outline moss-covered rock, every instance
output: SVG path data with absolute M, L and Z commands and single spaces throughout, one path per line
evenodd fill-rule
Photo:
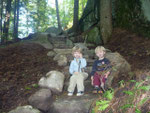
M 93 28 L 91 31 L 90 30 L 87 34 L 88 38 L 87 36 L 87 42 L 98 44 L 102 44 L 102 41 L 100 37 L 100 32 L 98 27 Z

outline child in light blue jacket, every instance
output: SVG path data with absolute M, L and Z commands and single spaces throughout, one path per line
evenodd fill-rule
M 84 94 L 84 81 L 88 76 L 88 74 L 84 71 L 86 67 L 87 63 L 85 58 L 82 57 L 82 52 L 81 48 L 77 47 L 79 46 L 74 46 L 76 47 L 73 47 L 72 52 L 73 57 L 74 55 L 74 60 L 71 61 L 69 69 L 70 75 L 71 73 L 70 81 L 68 89 L 68 96 L 72 96 L 76 86 L 77 86 L 77 96 L 80 96 Z

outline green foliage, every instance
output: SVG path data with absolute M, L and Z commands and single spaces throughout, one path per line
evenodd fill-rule
M 128 82 L 136 82 L 136 80 L 131 80 Z
M 136 89 L 141 89 L 146 91 L 150 90 L 150 86 L 141 86 Z
M 124 87 L 125 86 L 125 82 L 126 81 L 122 80 L 119 82 L 120 87 Z
M 55 27 L 59 26 L 57 24 L 56 8 L 55 4 L 55 0 L 20 0 L 19 17 L 19 37 L 26 37 L 29 33 L 38 32 L 45 32 L 46 29 L 53 26 Z M 59 10 L 60 21 L 62 26 L 65 30 L 71 27 L 72 27 L 73 20 L 74 6 L 74 0 L 58 0 Z M 12 37 L 9 39 L 12 39 L 13 34 L 14 22 L 14 0 L 12 0 L 12 8 L 10 18 L 9 37 Z M 87 0 L 79 0 L 79 18 L 80 18 L 85 7 Z M 3 12 L 2 14 L 3 16 L 2 20 L 4 24 L 5 10 L 6 10 L 5 7 L 7 3 L 5 0 L 3 0 L 4 3 Z M 2 10 L 1 8 L 0 11 Z
M 107 91 L 103 94 L 104 99 L 105 97 L 106 99 L 101 100 L 97 100 L 96 103 L 95 107 L 92 109 L 92 113 L 97 113 L 99 111 L 103 111 L 108 107 L 110 103 L 113 98 L 114 94 L 114 90 L 112 89 Z
M 38 88 L 38 84 L 33 84 L 30 86 L 25 86 L 26 91 L 27 90 L 31 90 L 33 88 Z
M 109 90 L 105 91 L 106 92 L 102 95 L 109 100 L 112 100 L 114 95 L 114 91 L 112 90 Z
M 148 99 L 149 98 L 145 98 L 141 100 L 138 105 L 143 105 Z
M 38 84 L 32 84 L 32 87 L 37 88 L 38 86 Z
M 109 105 L 110 101 L 102 100 L 97 102 L 96 101 L 96 106 L 99 106 L 98 110 L 102 111 L 106 109 Z
M 145 81 L 148 81 L 146 80 L 150 78 L 145 78 L 147 79 L 143 81 L 143 80 L 139 82 L 137 82 L 136 80 L 132 80 L 128 81 L 131 82 L 135 83 L 135 85 L 133 89 L 132 90 L 124 91 L 122 92 L 128 95 L 129 96 L 127 100 L 126 99 L 126 104 L 124 104 L 124 105 L 120 107 L 120 109 L 124 109 L 124 110 L 128 108 L 135 108 L 135 113 L 141 113 L 141 112 L 138 108 L 138 106 L 140 106 L 144 104 L 148 99 L 150 99 L 149 97 L 146 97 L 144 98 L 139 102 L 135 105 L 134 105 L 136 100 L 138 100 L 136 98 L 142 94 L 142 91 L 149 91 L 150 89 L 150 85 L 145 85 Z
M 120 107 L 122 109 L 130 108 L 134 106 L 133 104 L 126 104 Z
M 135 113 L 141 113 L 141 112 L 137 107 L 135 110 Z
M 134 95 L 135 94 L 131 91 L 123 91 L 123 93 L 130 95 Z
M 26 91 L 27 90 L 31 90 L 32 88 L 28 86 L 25 86 Z
M 96 102 L 96 106 L 92 109 L 92 113 L 97 113 L 97 111 L 104 111 L 109 105 L 110 101 L 106 100 L 99 100 L 97 101 Z
M 141 3 L 140 0 L 118 0 L 116 3 L 115 9 L 115 13 L 113 19 L 114 17 L 115 23 L 114 21 L 114 26 L 118 26 L 124 28 L 134 31 L 134 32 L 142 34 L 142 35 L 150 37 L 150 30 L 149 32 L 150 26 L 150 22 L 146 20 L 145 19 L 144 15 L 143 15 L 141 7 Z

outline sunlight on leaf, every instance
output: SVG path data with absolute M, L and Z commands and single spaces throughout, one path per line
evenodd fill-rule
M 135 110 L 135 113 L 141 113 L 141 112 L 137 107 Z
M 32 88 L 28 86 L 25 86 L 26 91 L 27 90 L 31 90 Z
M 101 100 L 96 102 L 95 113 L 98 113 L 96 112 L 97 110 L 101 111 L 105 110 L 109 105 L 110 101 L 105 100 Z
M 139 103 L 139 105 L 143 105 L 149 98 L 146 98 L 142 99 Z
M 129 82 L 136 82 L 136 80 L 129 80 Z
M 130 108 L 134 106 L 133 104 L 126 104 L 123 106 L 121 106 L 121 110 L 122 109 Z
M 122 92 L 129 95 L 133 95 L 133 92 L 131 91 L 124 91 Z
M 147 91 L 150 90 L 150 86 L 141 86 L 137 88 L 140 89 Z
M 98 108 L 98 110 L 102 111 L 106 109 L 109 105 L 110 104 L 106 104 Z
M 138 87 L 141 83 L 140 82 L 136 82 L 135 87 Z
M 97 105 L 102 105 L 107 104 L 111 101 L 103 100 L 99 100 L 101 101 L 97 101 L 96 104 Z

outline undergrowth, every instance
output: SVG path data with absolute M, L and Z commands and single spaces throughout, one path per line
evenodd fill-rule
M 134 86 L 129 90 L 125 90 L 121 93 L 124 93 L 124 97 L 122 101 L 121 99 L 120 106 L 118 102 L 117 109 L 118 111 L 125 113 L 132 113 L 130 112 L 138 113 L 142 113 L 141 108 L 142 105 L 150 100 L 150 98 L 147 92 L 149 92 L 150 91 L 150 87 L 149 80 L 150 82 L 150 77 L 148 77 L 144 80 L 139 81 L 133 80 L 131 80 L 125 83 L 122 79 L 119 83 L 120 84 L 120 88 L 126 87 L 128 85 L 126 84 L 134 83 Z M 102 98 L 100 98 L 95 101 L 95 105 L 92 109 L 92 113 L 99 113 L 104 111 L 110 106 L 111 106 L 112 99 L 114 99 L 114 90 L 112 89 L 107 91 L 102 95 Z M 149 111 L 148 113 L 150 113 Z

